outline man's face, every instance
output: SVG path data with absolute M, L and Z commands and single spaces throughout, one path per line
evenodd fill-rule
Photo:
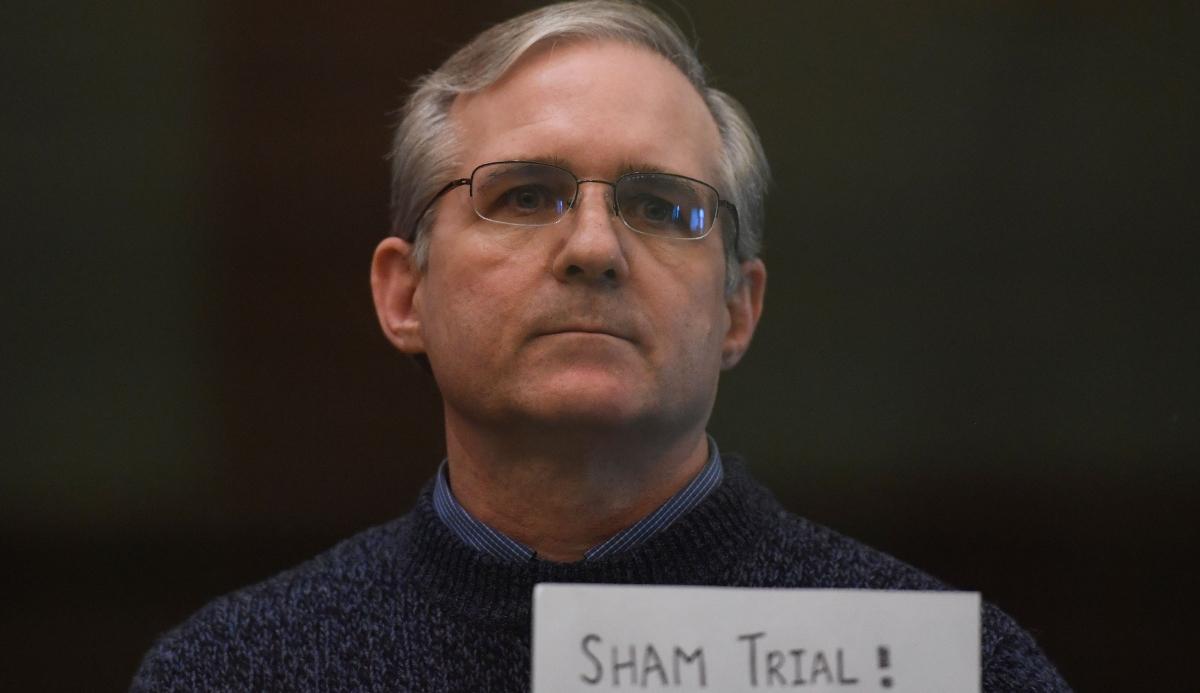
M 628 229 L 612 211 L 610 186 L 584 183 L 576 207 L 555 225 L 531 228 L 506 226 L 480 219 L 473 211 L 467 187 L 452 191 L 439 201 L 425 271 L 416 277 L 410 300 L 415 336 L 401 347 L 427 353 L 446 405 L 447 420 L 507 428 L 559 426 L 652 431 L 703 429 L 712 408 L 720 369 L 735 362 L 748 343 L 754 323 L 746 324 L 747 289 L 725 295 L 722 235 L 734 229 L 720 223 L 704 240 L 684 241 L 642 235 Z M 613 180 L 629 170 L 661 170 L 715 183 L 720 142 L 716 126 L 700 95 L 672 64 L 650 51 L 621 43 L 589 41 L 534 48 L 497 85 L 459 98 L 451 112 L 461 151 L 459 176 L 467 177 L 478 164 L 506 160 L 536 160 L 557 163 L 580 177 Z

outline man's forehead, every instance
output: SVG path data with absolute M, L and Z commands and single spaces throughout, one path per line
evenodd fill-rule
M 699 92 L 673 63 L 646 48 L 625 42 L 592 40 L 550 43 L 532 48 L 497 83 L 477 92 L 459 95 L 451 110 L 451 121 L 458 137 L 460 167 L 466 170 L 486 161 L 515 159 L 541 161 L 563 166 L 582 176 L 613 176 L 632 171 L 679 173 L 696 177 L 713 177 L 720 143 L 716 124 Z

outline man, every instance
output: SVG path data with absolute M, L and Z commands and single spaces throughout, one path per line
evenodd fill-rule
M 383 333 L 401 352 L 427 359 L 444 399 L 448 454 L 439 473 L 407 516 L 352 538 L 305 565 L 212 603 L 158 643 L 144 661 L 133 688 L 518 691 L 528 689 L 531 587 L 540 582 L 577 582 L 940 589 L 942 584 L 897 561 L 784 512 L 735 457 L 721 455 L 705 431 L 721 370 L 735 366 L 748 347 L 762 309 L 766 271 L 758 257 L 766 163 L 750 121 L 729 97 L 706 86 L 698 60 L 674 27 L 638 5 L 601 1 L 564 4 L 529 13 L 483 33 L 422 82 L 406 109 L 393 150 L 396 235 L 378 245 L 370 276 Z M 990 605 L 984 612 L 983 661 L 986 690 L 1061 690 L 1067 688 L 1027 634 Z

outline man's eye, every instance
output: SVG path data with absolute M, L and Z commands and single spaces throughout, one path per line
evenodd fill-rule
M 674 215 L 677 215 L 678 207 L 660 199 L 655 198 L 644 201 L 641 207 L 641 215 L 648 220 L 663 223 L 670 221 Z
M 677 223 L 681 215 L 680 206 L 660 197 L 647 195 L 640 198 L 635 205 L 636 217 L 648 223 L 659 225 L 667 225 Z
M 503 202 L 507 208 L 520 212 L 532 212 L 542 209 L 546 204 L 548 196 L 545 191 L 539 188 L 528 186 L 524 186 L 509 191 L 505 194 Z
M 552 223 L 563 215 L 570 199 L 564 192 L 556 192 L 555 187 L 533 177 L 527 176 L 516 180 L 491 181 L 480 188 L 476 209 L 477 213 L 485 219 L 509 224 L 534 226 Z

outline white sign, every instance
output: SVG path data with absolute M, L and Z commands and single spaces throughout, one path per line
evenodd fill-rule
M 533 613 L 532 690 L 536 693 L 630 690 L 713 691 L 732 693 L 765 689 L 780 690 L 904 693 L 978 693 L 980 689 L 980 599 L 978 593 L 940 592 L 543 584 L 535 587 Z

